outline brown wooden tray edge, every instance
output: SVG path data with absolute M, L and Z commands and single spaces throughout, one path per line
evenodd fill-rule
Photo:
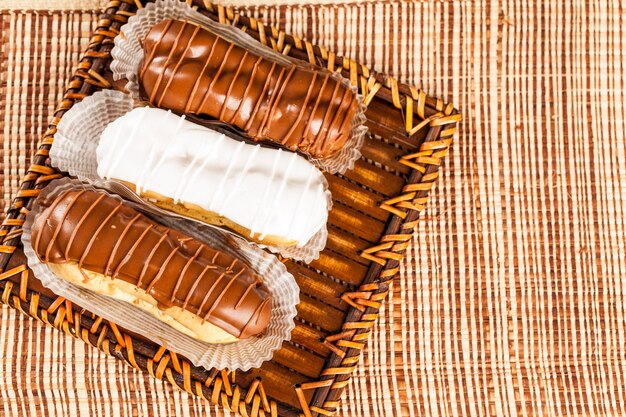
M 419 152 L 405 161 L 413 168 L 407 185 L 417 185 L 402 196 L 414 193 L 410 201 L 419 200 L 415 208 L 389 206 L 393 216 L 379 245 L 365 252 L 373 261 L 360 291 L 345 295 L 353 305 L 345 322 L 355 324 L 328 342 L 335 347 L 319 381 L 295 387 L 306 415 L 328 414 L 336 410 L 339 396 L 356 364 L 381 304 L 387 293 L 389 283 L 395 274 L 419 214 L 419 207 L 423 205 L 436 178 L 441 159 L 445 156 L 460 117 L 454 108 L 440 100 L 426 96 L 424 92 L 396 82 L 393 78 L 372 72 L 364 66 L 335 56 L 334 63 L 342 68 L 344 74 L 354 80 L 366 97 L 383 99 L 427 122 L 413 127 L 408 121 L 406 129 L 427 128 L 428 132 Z M 87 50 L 43 141 L 2 226 L 3 244 L 0 248 L 0 264 L 6 272 L 0 274 L 0 285 L 3 289 L 2 301 L 28 314 L 32 310 L 21 308 L 37 293 L 27 290 L 28 272 L 23 269 L 23 264 L 12 267 L 9 263 L 19 241 L 19 220 L 32 198 L 45 183 L 60 175 L 45 165 L 48 149 L 60 116 L 76 101 L 91 93 L 92 89 L 110 87 L 100 73 L 106 66 L 107 57 L 118 28 L 132 12 L 134 1 L 112 1 L 100 20 Z M 275 45 L 282 40 L 282 48 L 291 47 L 291 55 L 318 63 L 334 56 L 322 48 L 284 34 L 253 19 L 235 13 L 232 9 L 209 5 L 207 14 L 224 22 L 235 23 L 249 27 L 248 32 L 261 41 Z M 254 396 L 247 395 L 242 403 L 248 413 L 261 410 L 274 414 L 274 407 L 262 392 L 262 385 L 257 384 Z M 71 334 L 69 321 L 61 319 L 67 312 L 57 306 L 50 314 L 55 320 L 47 322 Z M 190 388 L 183 368 L 178 376 L 172 372 L 160 376 L 183 389 Z M 222 377 L 223 393 L 232 400 L 238 386 L 234 384 L 226 389 L 230 376 Z M 133 350 L 125 350 L 116 345 L 114 352 L 133 366 Z M 231 410 L 239 409 L 240 404 L 230 404 L 220 395 L 216 397 L 211 390 L 211 398 Z M 11 285 L 6 285 L 6 278 L 19 276 L 19 291 L 17 295 L 11 292 L 17 290 Z M 306 391 L 313 392 L 312 401 L 306 401 Z M 220 377 L 213 374 L 212 388 Z M 198 392 L 194 394 L 205 396 L 204 387 Z M 264 404 L 254 406 L 256 400 Z M 32 312 L 39 314 L 36 307 Z

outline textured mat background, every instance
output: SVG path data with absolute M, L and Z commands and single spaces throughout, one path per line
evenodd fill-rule
M 255 8 L 251 12 L 289 31 L 393 74 L 457 105 L 465 118 L 419 228 L 420 240 L 414 241 L 362 361 L 344 397 L 342 416 L 617 415 L 624 414 L 626 379 L 626 228 L 623 221 L 626 208 L 625 82 L 626 11 L 621 1 L 429 1 L 412 4 L 397 3 Z M 101 416 L 215 416 L 214 408 L 109 358 L 82 343 L 5 308 L 0 309 L 0 415 Z M 34 2 L 0 1 L 0 7 L 64 8 L 60 11 L 1 12 L 0 113 L 1 190 L 5 200 L 10 198 L 87 38 L 97 13 L 88 10 L 100 0 Z

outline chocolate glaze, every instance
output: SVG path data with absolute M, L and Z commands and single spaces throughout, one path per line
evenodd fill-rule
M 288 66 L 257 55 L 194 24 L 170 19 L 155 25 L 146 36 L 143 45 L 145 55 L 140 75 L 140 89 L 143 96 L 153 105 L 170 109 L 177 112 L 207 116 L 234 125 L 256 141 L 271 141 L 314 158 L 327 158 L 338 152 L 349 138 L 352 120 L 358 109 L 355 93 L 331 76 L 330 71 L 292 64 Z
M 157 302 L 160 308 L 177 306 L 187 310 L 241 339 L 261 333 L 269 323 L 271 308 L 271 295 L 258 276 L 241 261 L 215 250 L 192 238 L 157 223 L 114 198 L 98 192 L 82 190 L 66 192 L 52 201 L 41 202 L 46 208 L 35 220 L 32 227 L 32 246 L 42 263 L 59 263 L 76 262 L 80 268 L 134 284 L 149 293 Z

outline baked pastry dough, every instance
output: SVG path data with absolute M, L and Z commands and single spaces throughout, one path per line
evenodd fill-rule
M 60 264 L 48 264 L 49 268 L 58 276 L 74 284 L 98 294 L 107 296 L 136 306 L 179 331 L 198 340 L 209 343 L 230 343 L 238 341 L 239 339 L 220 328 L 186 310 L 176 306 L 161 308 L 153 297 L 135 285 L 121 280 L 115 280 L 98 273 L 80 268 L 76 262 Z

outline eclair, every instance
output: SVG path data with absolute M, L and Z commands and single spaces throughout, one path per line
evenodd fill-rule
M 210 343 L 229 343 L 259 335 L 266 329 L 271 315 L 272 297 L 261 278 L 241 260 L 207 246 L 201 242 L 173 229 L 161 225 L 115 198 L 99 192 L 84 190 L 71 190 L 42 203 L 45 207 L 34 220 L 32 227 L 32 246 L 38 258 L 60 277 L 76 285 L 102 295 L 133 304 L 174 328 L 200 341 Z
M 139 86 L 141 95 L 153 105 L 180 113 L 192 114 L 222 121 L 236 127 L 254 141 L 269 141 L 315 159 L 330 158 L 341 150 L 350 136 L 352 121 L 359 109 L 356 93 L 325 69 L 317 69 L 307 65 L 298 65 L 287 59 L 280 62 L 260 55 L 221 37 L 207 29 L 190 22 L 168 19 L 153 26 L 143 41 L 144 59 L 139 75 Z
M 132 188 L 141 196 L 162 208 L 207 223 L 225 227 L 253 241 L 273 246 L 303 246 L 326 225 L 328 213 L 328 199 L 325 179 L 320 171 L 305 159 L 295 153 L 267 148 L 233 139 L 215 131 L 188 121 L 168 111 L 150 107 L 142 107 L 133 110 L 109 124 L 102 133 L 97 149 L 97 173 L 102 178 L 120 181 Z

